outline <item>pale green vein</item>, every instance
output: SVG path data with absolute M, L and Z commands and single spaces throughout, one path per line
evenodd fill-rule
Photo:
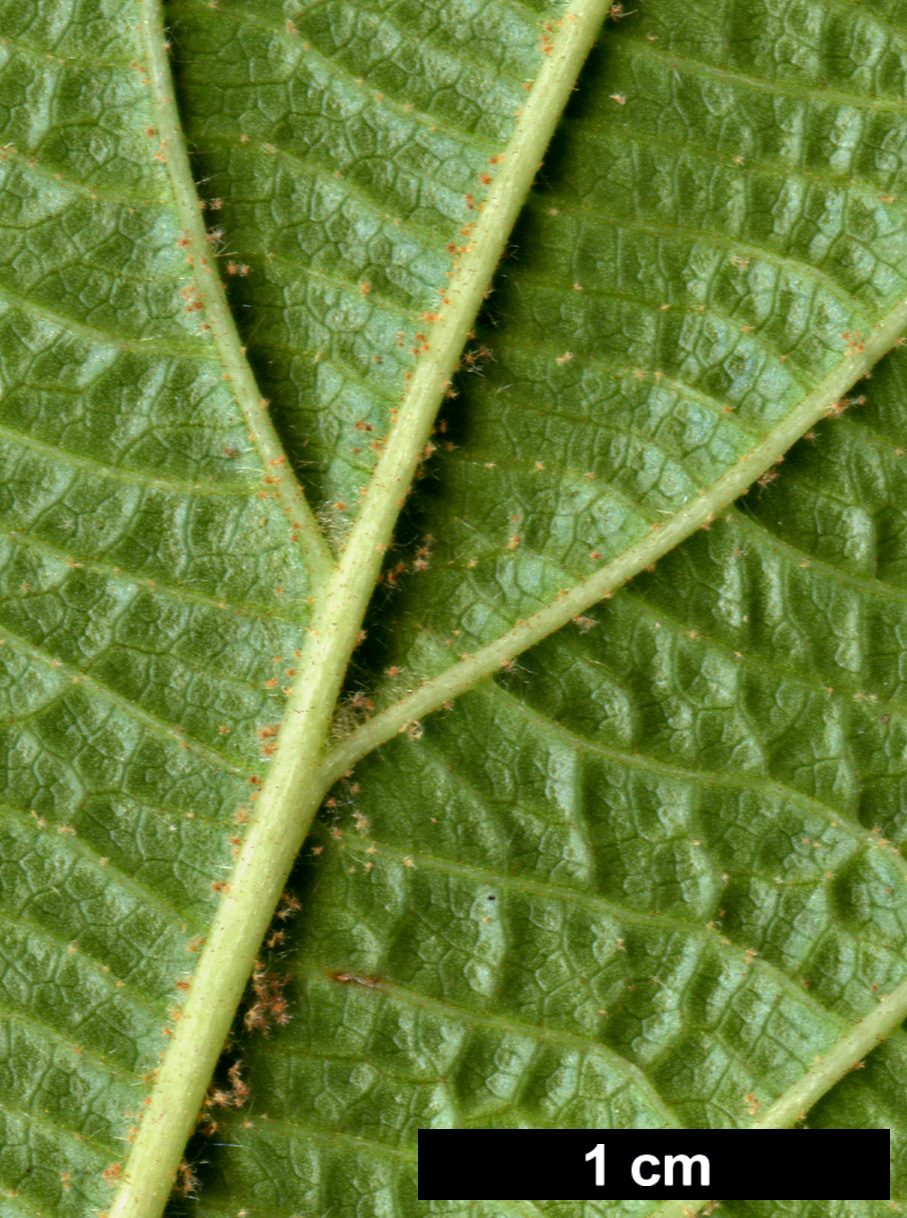
M 275 604 L 258 605 L 226 600 L 206 595 L 184 586 L 167 584 L 113 564 L 106 563 L 95 557 L 81 557 L 77 559 L 46 540 L 27 532 L 0 525 L 0 533 L 48 556 L 66 565 L 69 570 L 82 569 L 104 575 L 119 582 L 132 584 L 139 590 L 189 605 L 196 605 L 254 621 L 269 620 L 288 626 L 297 620 L 296 615 L 281 616 Z
M 603 478 L 587 481 L 583 475 L 582 480 L 589 489 L 597 492 L 596 499 L 623 509 L 623 525 L 628 528 L 632 521 L 638 530 L 652 527 L 659 518 L 657 509 L 635 499 L 613 481 L 607 481 Z M 487 469 L 490 464 L 502 469 L 508 468 L 508 462 L 495 455 L 492 463 L 487 459 L 490 454 L 484 454 L 480 451 L 470 450 L 453 454 L 452 462 L 479 470 Z M 652 446 L 664 457 L 664 466 L 673 463 L 682 469 L 691 483 L 702 486 L 701 480 L 685 467 L 683 462 L 662 446 L 652 442 Z M 532 552 L 534 557 L 555 567 L 564 575 L 563 567 L 557 560 L 538 552 Z M 612 434 L 624 435 L 628 440 L 643 440 L 620 429 L 606 429 Z M 600 523 L 591 518 L 587 527 L 600 528 Z M 520 553 L 527 553 L 527 547 L 521 544 Z M 502 607 L 496 606 L 499 613 Z
M 533 880 L 525 876 L 486 869 L 470 863 L 461 863 L 449 858 L 387 845 L 374 838 L 366 838 L 368 845 L 350 844 L 349 838 L 343 847 L 344 855 L 358 860 L 364 868 L 375 858 L 382 857 L 402 866 L 408 866 L 405 860 L 409 859 L 414 867 L 461 878 L 499 890 L 519 892 L 584 908 L 597 915 L 608 914 L 619 924 L 646 926 L 679 933 L 688 938 L 696 938 L 715 947 L 722 954 L 737 957 L 744 969 L 759 968 L 768 972 L 800 1002 L 804 999 L 803 990 L 776 964 L 761 957 L 753 959 L 747 957 L 747 949 L 729 937 L 719 924 L 689 922 L 668 914 L 631 909 L 590 890 L 564 887 L 549 880 Z M 824 878 L 813 880 L 805 879 L 802 883 L 825 883 Z M 852 828 L 845 826 L 853 840 L 859 837 Z M 857 842 L 862 849 L 873 848 L 872 843 Z M 814 1004 L 824 1015 L 828 1012 Z M 374 854 L 367 853 L 373 846 Z
M 64 55 L 50 51 L 45 47 L 35 47 L 5 34 L 0 37 L 0 48 L 13 47 L 16 51 L 32 57 L 44 67 L 49 59 L 63 65 L 75 63 L 91 65 L 92 69 L 101 68 L 109 68 L 127 73 L 131 64 L 125 59 L 104 59 L 82 53 L 78 55 Z
M 849 107 L 856 111 L 878 111 L 890 113 L 900 118 L 903 114 L 903 101 L 848 93 L 828 86 L 820 87 L 801 84 L 791 80 L 775 81 L 738 72 L 671 51 L 664 51 L 652 42 L 627 37 L 621 40 L 622 45 L 634 53 L 664 63 L 671 71 L 682 68 L 689 70 L 692 74 L 719 80 L 725 83 L 740 86 L 744 89 L 789 97 L 801 97 L 814 102 L 835 103 Z
M 882 432 L 876 430 L 866 421 L 865 416 L 861 415 L 856 419 L 846 414 L 838 418 L 837 425 L 843 430 L 844 434 L 856 439 L 861 445 L 872 446 L 900 460 L 904 455 L 904 450 L 898 447 L 896 440 Z M 855 399 L 847 399 L 844 404 L 859 405 L 865 400 L 861 394 Z
M 125 873 L 76 832 L 70 833 L 60 831 L 72 827 L 56 823 L 46 826 L 46 835 L 56 834 L 60 837 L 56 849 L 69 866 L 78 862 L 87 863 L 96 873 L 105 877 L 109 887 L 115 887 L 138 898 L 138 904 L 156 909 L 164 915 L 171 927 L 184 923 L 193 925 L 194 929 L 201 932 L 206 928 L 195 916 L 169 903 L 158 893 L 141 882 L 136 876 Z M 34 829 L 43 829 L 41 818 L 5 802 L 0 802 L 0 817 L 12 822 L 17 828 L 28 826 Z M 97 962 L 100 970 L 104 967 Z
M 623 768 L 679 779 L 694 786 L 711 786 L 742 791 L 750 791 L 775 798 L 795 806 L 799 805 L 827 821 L 830 827 L 841 829 L 863 850 L 884 849 L 879 838 L 843 811 L 775 779 L 742 774 L 738 771 L 732 774 L 721 774 L 716 771 L 687 767 L 603 744 L 586 738 L 555 722 L 511 694 L 498 683 L 487 683 L 479 688 L 491 698 L 507 701 L 514 712 L 537 727 L 542 735 L 560 740 L 576 751 L 593 754 L 616 762 Z M 907 862 L 896 848 L 892 847 L 885 852 L 893 865 L 907 880 Z
M 633 519 L 642 527 L 649 525 L 657 518 L 654 511 L 645 504 L 628 496 L 602 477 L 590 478 L 578 469 L 557 463 L 545 462 L 541 470 L 531 456 L 503 458 L 498 454 L 484 453 L 471 448 L 453 453 L 445 458 L 445 467 L 460 465 L 477 472 L 484 472 L 492 462 L 497 469 L 531 475 L 543 486 L 555 485 L 559 491 L 571 485 L 574 489 L 580 488 L 590 501 L 583 505 L 583 514 L 578 521 L 578 530 L 598 526 L 591 514 L 595 506 L 619 504 L 626 510 L 625 521 Z M 565 573 L 574 578 L 581 577 L 578 566 L 567 567 L 567 563 L 539 550 L 530 549 L 521 543 L 520 554 L 530 553 L 534 559 L 549 566 L 562 577 Z M 681 470 L 691 483 L 700 483 L 696 471 L 688 467 L 682 455 L 660 444 L 653 444 L 669 469 L 673 465 Z M 647 438 L 622 428 L 602 426 L 600 434 L 621 437 L 641 445 L 647 442 Z M 484 553 L 488 556 L 500 557 L 500 546 L 492 546 Z M 486 604 L 499 612 L 501 607 L 491 597 Z M 583 539 L 581 533 L 571 544 L 580 545 Z M 659 493 L 656 485 L 649 493 Z
M 105 1074 L 114 1076 L 131 1085 L 139 1084 L 142 1073 L 138 1070 L 132 1071 L 82 1046 L 67 1040 L 62 1032 L 35 1013 L 33 1009 L 26 1013 L 21 1009 L 16 1009 L 6 1004 L 0 1004 L 0 1012 L 9 1023 L 18 1026 L 26 1034 L 33 1033 L 52 1049 L 66 1050 L 73 1060 L 76 1056 L 80 1061 L 89 1062 Z
M 316 582 L 326 577 L 333 566 L 333 559 L 303 493 L 288 464 L 283 447 L 268 415 L 268 404 L 258 389 L 226 299 L 223 285 L 213 262 L 213 254 L 204 224 L 176 104 L 162 25 L 162 11 L 156 0 L 138 0 L 139 32 L 146 60 L 151 99 L 160 134 L 160 150 L 168 174 L 192 272 L 205 308 L 206 323 L 224 370 L 261 459 L 264 477 L 276 488 L 278 499 L 297 533 L 299 546 Z
M 383 858 L 402 867 L 412 865 L 440 875 L 462 878 L 504 893 L 510 891 L 584 908 L 597 917 L 605 914 L 614 919 L 615 930 L 633 926 L 654 927 L 677 934 L 687 941 L 698 940 L 702 946 L 712 948 L 719 957 L 739 964 L 742 979 L 754 972 L 769 977 L 774 987 L 801 1007 L 805 1006 L 826 1025 L 844 1032 L 850 1025 L 846 1019 L 825 1007 L 778 964 L 750 951 L 746 946 L 728 937 L 720 926 L 713 923 L 687 922 L 669 915 L 632 910 L 593 893 L 483 868 L 420 852 L 405 851 L 371 838 L 342 847 L 344 857 L 354 858 L 364 866 L 378 858 Z M 907 1044 L 907 1034 L 896 1031 L 891 1036 Z M 745 1059 L 728 1045 L 728 1050 L 746 1067 Z M 379 987 L 394 992 L 399 988 L 388 982 Z M 550 1028 L 536 1030 L 547 1037 Z M 578 1037 L 585 1044 L 597 1043 Z M 526 1035 L 537 1034 L 527 1030 Z
M 564 588 L 558 597 L 489 644 L 462 660 L 356 730 L 332 751 L 321 767 L 325 789 L 371 749 L 391 738 L 409 724 L 436 710 L 598 602 L 610 596 L 636 574 L 711 521 L 786 453 L 787 449 L 821 418 L 894 344 L 907 326 L 907 297 L 897 303 L 861 344 L 862 349 L 844 354 L 838 364 L 758 444 L 706 490 L 691 498 L 686 505 L 660 525 L 656 522 L 650 535 L 627 548 L 623 553 L 571 588 Z
M 212 353 L 201 344 L 180 346 L 158 343 L 159 336 L 126 338 L 112 332 L 101 330 L 15 292 L 6 284 L 0 283 L 0 299 L 24 313 L 51 323 L 62 332 L 74 334 L 111 349 L 199 361 L 212 362 Z
M 642 617 L 646 618 L 658 628 L 663 628 L 678 641 L 686 641 L 719 653 L 743 669 L 772 675 L 799 688 L 823 695 L 829 698 L 845 695 L 857 705 L 863 702 L 881 710 L 890 709 L 902 717 L 907 711 L 907 704 L 880 695 L 868 694 L 854 683 L 843 683 L 839 672 L 835 686 L 824 685 L 819 676 L 801 667 L 786 667 L 776 658 L 768 659 L 752 650 L 738 650 L 711 634 L 690 630 L 689 626 L 663 607 L 653 608 L 628 588 L 626 599 Z M 762 743 L 766 736 L 753 728 L 753 737 Z M 757 538 L 755 542 L 769 548 L 768 540 Z M 791 562 L 791 555 L 780 553 L 781 557 Z M 855 674 L 851 672 L 846 675 L 852 682 Z M 616 676 L 609 667 L 609 674 Z
M 298 275 L 306 277 L 310 282 L 321 283 L 337 289 L 349 298 L 353 303 L 362 304 L 362 295 L 361 288 L 355 280 L 330 273 L 301 259 L 267 250 L 263 247 L 257 252 L 274 262 L 284 265 Z M 409 326 L 413 324 L 414 310 L 401 305 L 371 288 L 369 292 L 367 303 L 372 311 L 382 314 L 391 313 L 403 319 Z
M 186 733 L 177 726 L 168 722 L 122 695 L 87 672 L 54 656 L 47 655 L 43 648 L 3 625 L 0 629 L 3 635 L 0 644 L 11 646 L 20 653 L 31 657 L 69 679 L 69 688 L 61 693 L 71 692 L 73 687 L 80 686 L 148 728 L 156 735 L 165 737 L 220 771 L 245 780 L 246 770 L 233 765 L 222 755 Z
M 898 25 L 887 15 L 877 10 L 868 10 L 862 6 L 864 0 L 825 0 L 825 3 L 837 8 L 852 18 L 856 17 L 864 22 L 866 26 L 875 27 L 881 30 L 885 30 L 907 41 L 907 28 Z M 903 51 L 906 47 L 901 47 Z
M 543 470 L 538 470 L 532 456 L 503 458 L 497 453 L 483 451 L 473 448 L 459 450 L 450 456 L 446 461 L 469 465 L 476 469 L 493 467 L 540 473 L 547 471 L 561 473 L 588 491 L 598 491 L 597 499 L 606 498 L 605 492 L 627 509 L 628 516 L 634 516 L 643 524 L 651 525 L 660 509 L 653 509 L 639 499 L 634 499 L 617 485 L 619 475 L 626 472 L 622 469 L 612 471 L 610 482 L 604 475 L 587 476 L 595 471 L 582 471 L 565 466 L 543 463 Z M 696 448 L 686 453 L 655 438 L 619 425 L 607 418 L 598 421 L 597 435 L 607 437 L 619 437 L 656 453 L 662 458 L 664 466 L 681 471 L 693 486 L 704 486 L 700 471 L 690 462 L 697 452 Z M 545 410 L 546 418 L 572 418 L 567 411 Z M 656 485 L 647 493 L 658 495 L 661 489 Z M 573 416 L 576 422 L 588 425 L 589 421 Z M 530 411 L 532 407 L 521 404 L 516 409 Z M 729 431 L 736 431 L 729 419 L 726 425 Z M 579 525 L 586 523 L 580 516 Z
M 798 365 L 765 338 L 755 325 L 747 332 L 745 322 L 717 308 L 711 301 L 703 306 L 689 301 L 671 302 L 671 309 L 691 316 L 713 318 L 726 327 L 727 336 L 732 338 L 738 346 L 748 346 L 761 350 L 776 367 L 783 358 L 786 372 L 799 389 L 805 393 L 815 380 L 808 370 Z M 605 298 L 635 306 L 658 321 L 662 315 L 661 305 L 653 299 L 617 289 L 601 289 L 600 295 Z M 532 338 L 519 340 L 510 338 L 509 347 L 517 350 L 550 354 L 552 360 L 563 353 Z M 577 359 L 593 367 L 600 366 L 599 358 L 580 348 L 576 353 Z M 527 275 L 520 281 L 531 286 L 532 282 Z M 561 297 L 563 293 L 553 293 Z
M 452 122 L 449 118 L 436 115 L 400 101 L 385 92 L 372 89 L 336 60 L 326 55 L 301 37 L 288 32 L 285 25 L 280 25 L 238 7 L 219 9 L 216 15 L 218 19 L 226 18 L 238 24 L 248 24 L 266 30 L 292 45 L 325 68 L 333 78 L 342 80 L 370 104 L 381 103 L 409 124 L 417 124 L 429 130 L 440 129 L 452 134 L 458 141 L 484 152 L 493 149 L 493 143 L 487 139 L 483 140 Z M 211 18 L 213 14 L 189 2 L 185 7 L 195 8 L 196 14 Z
M 282 354 L 291 353 L 309 361 L 335 370 L 343 377 L 344 381 L 364 391 L 371 399 L 373 404 L 382 409 L 386 415 L 399 398 L 389 390 L 373 383 L 358 369 L 333 350 L 333 336 L 326 336 L 329 349 L 328 355 L 321 348 L 316 349 L 262 342 L 250 344 L 260 353 L 275 352 Z M 350 426 L 350 419 L 341 415 L 336 417 L 340 426 Z M 302 408 L 314 409 L 314 403 L 306 402 Z M 409 366 L 402 361 L 396 366 L 401 370 Z
M 889 995 L 882 996 L 874 1010 L 839 1038 L 833 1047 L 808 1069 L 795 1084 L 749 1128 L 753 1130 L 788 1128 L 804 1117 L 810 1108 L 878 1045 L 891 1036 L 907 1016 L 907 980 Z M 667 1202 L 650 1211 L 646 1218 L 690 1218 L 708 1204 L 707 1200 Z
M 65 940 L 44 926 L 24 917 L 21 913 L 13 915 L 0 910 L 0 923 L 8 926 L 8 937 L 5 944 L 7 951 L 14 940 L 14 932 L 18 931 L 25 937 L 32 936 L 57 949 L 57 963 L 71 959 L 76 965 L 90 970 L 106 990 L 105 999 L 121 996 L 128 998 L 134 1007 L 149 1012 L 162 1020 L 166 1015 L 163 1001 L 154 1004 L 148 999 L 147 994 L 137 989 L 129 982 L 114 975 L 109 967 L 76 945 L 76 950 L 71 952 L 72 941 Z M 98 999 L 94 1008 L 86 1006 L 83 1016 L 95 1014 L 104 1000 Z
M 651 220 L 591 207 L 582 202 L 568 202 L 554 195 L 546 195 L 543 200 L 555 199 L 562 214 L 581 217 L 588 215 L 606 222 L 615 229 L 646 233 L 681 242 L 690 237 L 700 247 L 716 251 L 724 250 L 732 257 L 757 259 L 777 269 L 791 272 L 792 277 L 826 288 L 829 294 L 849 314 L 858 312 L 868 319 L 867 305 L 850 294 L 842 284 L 822 268 L 790 254 L 784 254 L 741 237 L 731 237 L 678 224 L 669 226 L 657 224 Z M 542 200 L 532 199 L 538 210 L 542 210 Z M 802 283 L 797 283 L 798 290 L 802 291 Z M 678 301 L 674 307 L 684 304 Z
M 807 551 L 801 549 L 771 532 L 758 520 L 745 514 L 740 508 L 733 508 L 733 526 L 751 538 L 758 548 L 774 552 L 799 570 L 807 570 L 825 580 L 873 598 L 880 598 L 907 607 L 907 589 L 902 589 L 873 576 L 862 576 L 841 569 Z M 877 702 L 897 707 L 901 711 L 907 710 L 907 705 L 902 706 L 880 697 Z M 855 686 L 853 692 L 861 692 Z
M 252 1118 L 253 1126 L 263 1133 L 272 1133 L 282 1138 L 291 1140 L 298 1138 L 300 1134 L 319 1142 L 390 1157 L 398 1161 L 415 1163 L 417 1159 L 416 1151 L 401 1148 L 333 1130 L 319 1130 L 272 1118 Z
M 509 1033 L 538 1044 L 556 1044 L 583 1054 L 598 1057 L 637 1092 L 644 1094 L 648 1102 L 669 1127 L 681 1127 L 678 1116 L 658 1093 L 643 1071 L 606 1045 L 589 1038 L 552 1028 L 522 1021 L 513 1017 L 474 1011 L 448 1000 L 438 999 L 383 979 L 373 986 L 369 986 L 368 992 L 386 996 L 389 1000 L 476 1028 L 492 1029 Z M 302 974 L 324 980 L 324 972 L 312 966 L 301 970 Z
M 733 172 L 745 181 L 760 173 L 786 181 L 790 180 L 801 182 L 807 187 L 820 186 L 840 196 L 856 195 L 870 201 L 876 206 L 891 212 L 901 220 L 907 219 L 907 209 L 897 206 L 894 198 L 886 203 L 883 199 L 884 189 L 862 179 L 846 175 L 834 176 L 823 172 L 818 166 L 805 169 L 794 163 L 788 164 L 747 155 L 740 164 L 729 155 L 716 155 L 715 150 L 684 139 L 682 146 L 685 153 Z M 631 125 L 627 124 L 622 131 L 606 132 L 607 138 L 620 140 L 624 144 L 632 140 L 633 144 L 664 151 L 675 160 L 678 156 L 678 143 Z M 581 129 L 588 129 L 601 139 L 601 133 L 580 119 L 574 118 L 567 120 Z M 631 216 L 614 216 L 632 222 Z
M 652 386 L 656 389 L 665 388 L 671 390 L 682 400 L 690 401 L 708 410 L 729 427 L 750 439 L 763 440 L 769 433 L 750 426 L 732 410 L 728 410 L 727 402 L 657 369 L 637 368 L 596 358 L 596 366 L 618 377 Z M 588 418 L 565 410 L 561 407 L 546 407 L 546 413 L 552 416 L 589 424 Z M 527 348 L 518 348 L 522 356 Z M 501 394 L 505 390 L 501 388 L 493 391 Z M 647 442 L 649 437 L 642 436 Z
M 7 160 L 17 165 L 29 174 L 53 185 L 64 187 L 79 197 L 121 204 L 126 207 L 163 207 L 170 201 L 162 197 L 145 197 L 131 193 L 117 192 L 72 178 L 45 162 L 39 161 L 32 152 L 23 152 L 14 147 L 7 145 L 1 149 L 0 161 Z
M 205 135 L 206 142 L 220 142 L 245 151 L 256 151 L 268 158 L 278 157 L 295 164 L 312 178 L 343 192 L 344 202 L 350 200 L 362 207 L 371 216 L 387 221 L 394 230 L 422 241 L 426 249 L 438 246 L 443 233 L 419 224 L 408 217 L 402 217 L 388 211 L 379 199 L 373 198 L 362 184 L 350 181 L 348 174 L 341 176 L 334 170 L 286 148 L 251 138 L 244 140 L 232 131 L 219 133 L 213 130 Z
M 9 1186 L 5 1189 L 5 1198 L 7 1202 L 11 1201 L 15 1209 L 10 1211 L 8 1218 L 16 1218 L 20 1215 L 27 1215 L 31 1218 L 46 1218 L 46 1212 L 44 1208 L 39 1209 L 31 1203 L 24 1200 L 15 1189 L 9 1183 L 8 1178 L 5 1183 Z M 17 1181 L 21 1185 L 21 1178 Z
M 608 0 L 571 0 L 514 126 L 513 133 L 449 281 L 442 313 L 428 332 L 426 350 L 416 364 L 345 547 L 328 580 L 319 593 L 277 746 L 233 872 L 199 961 L 125 1169 L 124 1183 L 113 1204 L 108 1218 L 158 1218 L 218 1053 L 278 897 L 323 795 L 323 775 L 318 760 L 330 727 L 331 714 L 394 528 L 450 378 L 527 191 L 590 48 L 608 12 Z M 142 24 L 150 55 L 163 58 L 155 0 L 141 0 Z M 186 211 L 197 207 L 187 192 Z
M 143 487 L 191 496 L 248 497 L 259 489 L 259 483 L 245 483 L 238 481 L 218 483 L 211 479 L 208 483 L 154 476 L 128 466 L 117 467 L 88 456 L 75 453 L 22 432 L 0 425 L 0 437 L 21 448 L 38 453 L 59 465 L 66 465 L 104 479 L 132 487 Z
M 490 64 L 488 60 L 482 60 L 471 53 L 469 41 L 462 38 L 447 42 L 440 41 L 434 31 L 420 30 L 417 36 L 420 44 L 429 47 L 437 54 L 443 56 L 447 63 L 458 67 L 465 63 L 482 74 L 486 81 L 507 81 L 518 88 L 523 82 L 522 78 L 502 68 L 498 62 Z M 380 30 L 390 30 L 399 39 L 393 51 L 409 51 L 413 44 L 413 38 L 405 27 L 391 20 L 390 15 L 394 10 L 393 6 L 373 8 L 360 3 L 358 7 L 374 19 L 373 37 L 377 38 Z M 532 13 L 529 19 L 533 25 L 538 25 L 539 13 Z M 306 10 L 306 17 L 310 16 L 320 5 L 314 4 Z M 326 62 L 333 61 L 316 47 L 319 56 Z
M 104 1156 L 116 1157 L 118 1150 L 87 1135 L 62 1124 L 45 1115 L 39 1115 L 26 1109 L 18 1108 L 4 1102 L 0 1104 L 0 1111 L 9 1113 L 19 1118 L 25 1123 L 36 1126 L 42 1129 L 53 1131 L 55 1144 L 59 1145 L 61 1135 L 66 1139 L 71 1139 L 90 1146 L 99 1151 L 103 1152 Z

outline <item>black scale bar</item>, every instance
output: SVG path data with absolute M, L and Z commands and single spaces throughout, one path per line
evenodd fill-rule
M 422 1200 L 493 1200 L 694 1199 L 889 1200 L 890 1138 L 889 1130 L 502 1130 L 420 1130 L 419 1135 L 418 1199 Z

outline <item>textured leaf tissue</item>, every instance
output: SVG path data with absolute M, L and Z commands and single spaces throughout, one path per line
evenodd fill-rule
M 907 1198 L 907 352 L 907 1 L 874 0 L 0 0 L 0 1218 L 685 1218 L 885 1218 Z M 770 1187 L 838 1199 L 762 1199 Z

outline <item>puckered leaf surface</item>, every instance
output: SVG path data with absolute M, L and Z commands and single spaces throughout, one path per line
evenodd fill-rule
M 256 729 L 279 716 L 283 665 L 305 618 L 309 581 L 278 504 L 260 496 L 264 471 L 191 291 L 177 214 L 154 134 L 154 119 L 134 24 L 112 5 L 26 6 L 3 6 L 0 305 L 0 483 L 0 661 L 2 684 L 0 851 L 3 1043 L 0 1175 L 4 1214 L 84 1215 L 111 1197 L 101 1172 L 119 1160 L 165 1038 L 164 1025 L 218 900 L 212 886 L 230 871 L 234 812 L 247 799 L 249 774 L 261 755 Z
M 907 363 L 901 355 L 878 368 L 861 409 L 824 425 L 792 452 L 782 480 L 751 495 L 608 602 L 521 657 L 518 670 L 465 696 L 458 709 L 426 719 L 421 736 L 384 745 L 338 787 L 293 879 L 305 913 L 270 954 L 271 967 L 288 975 L 293 1025 L 233 1047 L 254 1085 L 250 1111 L 218 1117 L 220 1146 L 204 1149 L 215 1173 L 198 1212 L 215 1215 L 233 1198 L 257 1213 L 442 1214 L 466 1214 L 465 1204 L 415 1201 L 415 1132 L 423 1127 L 744 1127 L 777 1099 L 848 1027 L 902 980 L 907 942 L 903 785 L 905 714 L 903 677 L 893 656 L 907 590 L 895 550 L 883 543 L 892 503 L 904 496 Z M 903 1200 L 907 1153 L 902 1096 L 907 1040 L 899 1031 L 802 1117 L 808 1126 L 892 1129 L 892 1197 Z M 543 1206 L 557 1215 L 612 1213 L 613 1204 Z M 840 1212 L 861 1217 L 891 1212 L 888 1203 L 860 1202 Z M 841 528 L 843 514 L 874 530 L 873 549 L 857 546 L 860 528 Z M 739 1217 L 759 1214 L 759 1203 L 724 1202 Z M 489 1201 L 488 1215 L 523 1214 Z M 642 1201 L 614 1212 L 649 1213 Z M 807 1218 L 810 1202 L 788 1211 Z
M 417 625 L 462 630 L 460 651 L 488 641 L 660 525 L 771 435 L 901 303 L 906 293 L 903 191 L 905 132 L 899 99 L 907 84 L 896 60 L 902 41 L 879 16 L 840 6 L 723 3 L 702 12 L 650 1 L 610 30 L 592 56 L 521 218 L 483 319 L 463 358 L 465 372 L 433 443 L 440 447 L 415 509 L 431 540 L 432 569 Z M 381 224 L 399 233 L 389 259 L 398 279 L 426 265 L 428 248 L 444 269 L 479 193 L 428 213 L 414 168 L 406 176 L 411 195 L 375 185 L 374 155 L 356 147 L 382 111 L 380 130 L 391 141 L 403 96 L 418 98 L 401 140 L 410 158 L 425 139 L 421 71 L 441 33 L 462 20 L 459 7 L 424 5 L 415 23 L 404 6 L 378 4 L 338 16 L 335 6 L 286 7 L 287 24 L 253 22 L 248 5 L 175 7 L 184 110 L 207 194 L 222 202 L 226 244 L 250 275 L 229 275 L 252 360 L 291 436 L 303 436 L 302 475 L 339 533 L 400 395 L 400 365 L 412 360 L 413 332 L 426 329 L 418 312 L 438 308 L 438 274 L 405 295 L 378 280 L 366 236 Z M 477 180 L 496 150 L 490 124 L 503 120 L 489 95 L 481 118 L 471 88 L 458 109 L 441 89 L 430 112 L 434 138 L 458 139 L 464 122 L 481 145 L 470 171 Z M 854 42 L 877 69 L 861 88 L 842 49 Z M 265 46 L 280 79 L 263 97 L 252 75 Z M 481 31 L 501 5 L 474 5 L 465 31 Z M 537 29 L 517 35 L 511 15 L 507 45 L 513 57 Z M 475 70 L 470 57 L 458 66 L 459 91 L 472 87 Z M 354 90 L 332 127 L 334 90 Z M 459 167 L 459 143 L 442 157 L 446 175 Z M 396 144 L 384 170 L 396 185 L 400 172 Z M 518 106 L 525 93 L 514 81 L 506 105 Z M 760 13 L 763 37 L 753 46 L 754 12 Z M 285 285 L 290 259 L 295 295 Z M 426 655 L 419 675 L 437 666 Z M 420 224 L 421 246 L 407 230 Z M 391 648 L 407 646 L 397 629 Z
M 221 967 L 228 918 L 262 930 L 290 864 L 247 884 L 257 833 L 295 845 L 325 795 L 273 929 L 216 1078 L 239 1108 L 207 1104 L 207 1140 L 191 1142 L 171 1213 L 258 1218 L 518 1218 L 656 1214 L 649 1202 L 417 1202 L 415 1134 L 429 1126 L 745 1127 L 771 1113 L 826 1061 L 829 1078 L 779 1124 L 891 1128 L 893 1208 L 907 1193 L 907 1039 L 889 1028 L 850 1058 L 843 1039 L 906 980 L 907 896 L 904 851 L 907 364 L 897 352 L 852 390 L 907 327 L 907 6 L 897 0 L 646 0 L 614 10 L 579 79 L 540 168 L 520 126 L 543 112 L 575 25 L 593 38 L 607 7 L 598 0 L 356 0 L 71 1 L 0 5 L 0 686 L 0 960 L 0 1216 L 157 1218 L 250 964 L 246 946 Z M 888 1202 L 722 1202 L 734 1218 L 882 1218 Z M 463 315 L 464 283 L 497 215 L 523 205 L 480 312 Z M 447 323 L 470 331 L 457 375 L 438 352 Z M 157 1131 L 187 1101 L 156 1161 Z M 201 1061 L 180 1095 L 176 1062 Z M 388 528 L 369 533 L 377 504 Z

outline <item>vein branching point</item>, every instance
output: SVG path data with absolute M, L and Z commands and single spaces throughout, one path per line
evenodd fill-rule
M 442 314 L 432 327 L 341 556 L 332 570 L 294 491 L 284 491 L 291 514 L 307 523 L 301 531 L 308 555 L 322 579 L 276 749 L 241 850 L 159 1070 L 109 1218 L 157 1218 L 162 1211 L 206 1089 L 263 936 L 295 858 L 325 792 L 320 760 L 340 687 L 388 543 L 448 383 L 519 210 L 584 61 L 609 9 L 604 0 L 571 0 L 553 35 L 490 189 L 450 279 Z M 267 463 L 289 476 L 275 437 L 260 415 L 253 378 L 245 366 L 223 294 L 204 249 L 204 235 L 195 200 L 189 197 L 188 163 L 182 150 L 171 175 L 193 246 L 194 260 L 213 328 Z M 157 0 L 141 0 L 142 30 L 164 145 L 176 149 L 180 138 Z
M 3 967 L 9 1057 L 0 1132 L 18 1150 L 0 1191 L 21 1212 L 159 1218 L 201 1107 L 220 1105 L 198 1208 L 234 1214 L 249 1200 L 284 1212 L 359 1210 L 408 1213 L 417 1121 L 640 1126 L 735 1125 L 750 1140 L 762 1129 L 894 1112 L 907 1011 L 904 828 L 907 378 L 901 335 L 907 326 L 907 82 L 897 5 L 776 1 L 427 0 L 296 4 L 291 20 L 261 0 L 199 0 L 174 6 L 174 80 L 160 0 L 115 5 L 46 0 L 50 22 L 13 0 L 0 48 L 0 361 L 3 371 L 0 598 Z M 250 974 L 253 993 L 228 1091 L 203 1096 Z M 536 1218 L 546 1202 L 506 1201 L 480 1215 Z M 682 1218 L 710 1202 L 658 1207 L 649 1218 Z M 789 40 L 803 20 L 834 38 Z M 306 1171 L 269 1172 L 282 1151 Z M 605 18 L 615 21 L 580 71 Z

